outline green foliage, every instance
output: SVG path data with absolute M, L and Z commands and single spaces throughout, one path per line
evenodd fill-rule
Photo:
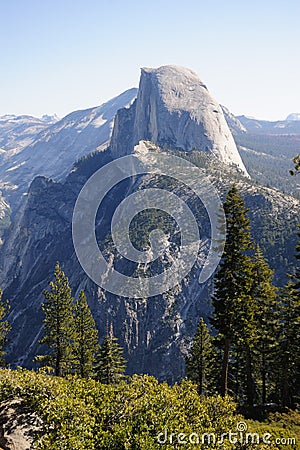
M 54 274 L 55 281 L 49 281 L 50 291 L 46 290 L 43 291 L 45 302 L 41 305 L 45 314 L 44 325 L 44 335 L 39 343 L 44 344 L 50 349 L 50 353 L 36 357 L 37 361 L 41 363 L 53 367 L 57 376 L 62 376 L 71 372 L 74 361 L 74 357 L 72 345 L 75 335 L 75 326 L 72 305 L 73 300 L 67 276 L 65 275 L 57 261 Z
M 155 378 L 147 376 L 135 376 L 117 385 L 104 385 L 92 379 L 84 379 L 73 376 L 63 378 L 50 376 L 43 372 L 0 370 L 0 403 L 8 399 L 20 398 L 27 411 L 35 412 L 43 421 L 43 427 L 34 446 L 39 450 L 156 450 L 162 449 L 171 450 L 180 448 L 206 450 L 211 449 L 236 450 L 279 450 L 284 447 L 288 450 L 297 450 L 300 439 L 300 414 L 290 411 L 283 414 L 269 414 L 263 422 L 245 419 L 235 413 L 235 404 L 227 397 L 223 399 L 219 396 L 205 398 L 198 395 L 196 386 L 185 380 L 180 385 L 169 386 L 165 383 L 159 384 Z M 217 440 L 224 433 L 237 432 L 237 424 L 241 421 L 245 422 L 250 433 L 258 433 L 261 439 L 266 432 L 270 435 L 271 444 L 234 444 L 225 439 L 223 444 L 207 444 L 207 434 L 215 434 Z M 200 437 L 200 444 L 190 444 L 188 439 L 192 432 Z M 179 433 L 184 433 L 188 442 L 183 445 L 178 444 Z M 275 439 L 286 440 L 286 445 L 277 445 Z M 167 435 L 167 441 L 164 445 L 158 442 L 158 433 L 162 442 Z M 201 436 L 206 433 L 206 444 L 201 444 Z M 172 445 L 169 440 L 173 432 Z M 290 439 L 295 439 L 295 445 Z
M 75 335 L 73 347 L 75 361 L 75 372 L 79 374 L 83 377 L 88 377 L 92 375 L 93 367 L 95 360 L 95 356 L 98 349 L 98 332 L 92 315 L 86 299 L 85 293 L 80 290 L 79 298 L 75 303 L 74 308 L 75 330 Z
M 292 407 L 300 403 L 300 270 L 298 261 L 300 260 L 300 241 L 296 246 L 296 254 L 295 256 L 296 262 L 293 273 L 290 278 L 286 286 L 281 290 L 280 297 L 280 315 L 279 322 L 280 326 L 279 333 L 277 357 L 277 380 L 276 387 L 281 404 L 285 406 Z
M 0 375 L 0 402 L 9 398 L 22 398 L 26 407 L 31 411 L 35 411 L 43 421 L 44 429 L 36 444 L 38 450 L 151 450 L 180 448 L 177 442 L 179 432 L 188 436 L 192 433 L 197 433 L 201 437 L 202 433 L 215 433 L 218 439 L 224 433 L 236 429 L 236 425 L 240 418 L 234 415 L 235 405 L 229 398 L 216 397 L 200 399 L 195 386 L 190 382 L 184 381 L 179 385 L 171 387 L 164 383 L 160 385 L 155 378 L 147 376 L 134 376 L 126 382 L 115 385 L 104 385 L 92 379 L 83 379 L 72 376 L 66 378 L 54 377 L 45 374 L 26 371 L 9 371 L 1 370 Z M 173 443 L 159 444 L 157 435 L 161 433 L 162 440 L 166 431 L 169 437 L 173 433 Z M 207 449 L 207 443 L 198 445 L 186 443 L 185 449 Z M 222 447 L 225 450 L 236 448 L 226 441 Z M 212 443 L 209 448 L 216 449 L 221 447 Z
M 250 222 L 246 215 L 247 211 L 243 201 L 238 192 L 236 186 L 234 186 L 228 193 L 224 204 L 224 208 L 226 219 L 226 243 L 220 268 L 215 278 L 215 295 L 213 299 L 213 303 L 215 310 L 215 316 L 213 324 L 217 330 L 225 336 L 232 337 L 240 325 L 240 319 L 246 328 L 249 324 L 247 321 L 248 317 L 243 314 L 245 296 L 248 297 L 251 287 L 251 259 L 247 253 L 252 247 L 250 232 Z
M 255 448 L 268 450 L 277 449 L 298 450 L 300 439 L 300 414 L 293 411 L 289 411 L 285 413 L 272 413 L 268 414 L 265 420 L 260 422 L 253 420 L 248 420 L 247 423 L 249 432 L 254 433 L 258 433 L 261 437 L 266 433 L 272 435 L 270 439 L 271 443 L 264 446 L 261 445 L 256 447 L 245 447 L 248 448 Z
M 126 362 L 122 355 L 123 355 L 123 351 L 122 347 L 118 344 L 118 340 L 113 334 L 112 327 L 110 331 L 105 337 L 104 341 L 100 347 L 97 357 L 97 360 L 95 370 L 95 375 L 96 379 L 102 383 L 107 384 L 116 384 L 122 380 L 126 366 Z
M 92 315 L 86 299 L 84 291 L 80 291 L 78 300 L 74 303 L 71 290 L 67 277 L 62 270 L 59 263 L 57 261 L 54 274 L 56 282 L 50 281 L 50 291 L 44 290 L 44 295 L 46 300 L 42 305 L 45 315 L 44 337 L 39 342 L 46 345 L 50 351 L 43 355 L 36 356 L 37 361 L 42 364 L 53 368 L 56 376 L 64 376 L 70 373 L 75 373 L 83 377 L 88 377 L 93 375 L 93 368 L 98 347 L 98 332 Z
M 0 367 L 3 367 L 5 364 L 4 355 L 5 357 L 5 352 L 4 348 L 6 343 L 7 343 L 7 335 L 11 328 L 11 327 L 6 319 L 6 317 L 9 311 L 9 304 L 8 300 L 3 300 L 2 297 L 2 291 L 0 288 Z
M 201 317 L 194 337 L 189 354 L 186 358 L 186 372 L 187 378 L 197 384 L 199 394 L 211 394 L 216 392 L 218 381 L 216 376 L 219 372 L 220 366 L 218 358 L 218 354 L 213 344 L 213 339 L 209 332 L 207 326 Z
M 292 407 L 300 403 L 300 314 L 300 300 L 299 291 L 294 283 L 291 279 L 285 288 L 281 289 L 280 327 L 280 331 L 277 354 L 277 369 L 276 371 L 278 379 L 276 388 L 279 394 L 279 400 L 282 405 Z
M 277 297 L 276 288 L 272 283 L 273 277 L 273 272 L 269 267 L 265 259 L 259 246 L 257 244 L 253 260 L 253 276 L 252 295 L 255 301 L 255 345 L 253 349 L 253 358 L 255 362 L 256 376 L 256 384 L 258 401 L 265 404 L 272 394 L 272 388 L 274 388 L 274 380 L 273 376 L 276 364 L 276 358 L 279 321 L 279 306 Z
M 251 295 L 252 281 L 252 262 L 248 253 L 252 246 L 250 234 L 250 221 L 246 215 L 247 211 L 243 201 L 234 185 L 227 195 L 224 205 L 226 220 L 226 243 L 219 270 L 215 277 L 215 292 L 213 297 L 214 315 L 211 322 L 219 334 L 219 339 L 222 343 L 223 349 L 222 385 L 221 391 L 224 396 L 228 391 L 229 363 L 232 344 L 236 346 L 239 355 L 246 353 L 247 361 L 247 375 L 248 401 L 252 401 L 252 386 L 249 352 L 253 342 L 254 330 L 254 303 Z
M 109 150 L 106 149 L 102 151 L 96 150 L 83 156 L 79 158 L 79 160 L 75 162 L 74 166 L 74 170 L 70 172 L 68 176 L 68 181 L 74 177 L 81 176 L 87 179 L 98 169 L 108 163 L 112 160 Z
M 280 302 L 277 296 L 277 290 L 273 283 L 273 272 L 268 265 L 259 246 L 257 244 L 253 257 L 250 234 L 250 225 L 243 202 L 235 187 L 228 193 L 224 206 L 227 222 L 227 240 L 219 271 L 215 277 L 215 293 L 213 298 L 214 312 L 212 323 L 218 332 L 216 339 L 223 351 L 222 390 L 223 395 L 229 388 L 238 401 L 253 405 L 254 399 L 262 404 L 274 401 L 284 406 L 294 407 L 300 400 L 300 295 L 299 270 L 296 269 L 294 278 L 282 292 Z

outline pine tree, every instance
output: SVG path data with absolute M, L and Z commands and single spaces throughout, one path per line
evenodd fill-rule
M 256 335 L 254 352 L 257 369 L 257 378 L 261 385 L 261 401 L 264 405 L 267 400 L 267 387 L 270 386 L 276 363 L 275 362 L 278 335 L 279 319 L 279 307 L 276 293 L 277 289 L 272 283 L 274 271 L 270 269 L 258 244 L 255 249 L 254 259 L 252 296 L 255 298 L 255 315 Z
M 197 330 L 193 340 L 189 355 L 186 358 L 186 372 L 187 378 L 196 383 L 198 387 L 198 391 L 199 395 L 206 394 L 212 394 L 216 392 L 217 388 L 217 383 L 216 376 L 218 372 L 218 362 L 217 353 L 213 343 L 213 339 L 209 332 L 208 328 L 202 317 L 198 324 Z
M 226 242 L 220 268 L 215 277 L 215 291 L 213 297 L 214 316 L 211 320 L 212 324 L 219 334 L 218 339 L 222 341 L 223 351 L 223 357 L 221 387 L 221 394 L 225 396 L 228 392 L 229 366 L 232 344 L 238 347 L 238 354 L 246 358 L 246 379 L 247 399 L 249 403 L 253 403 L 253 387 L 251 350 L 254 333 L 254 308 L 253 299 L 250 294 L 252 285 L 252 263 L 248 252 L 252 247 L 250 232 L 250 223 L 244 203 L 238 192 L 237 187 L 234 185 L 227 195 L 224 205 L 226 220 Z
M 7 342 L 7 335 L 11 328 L 11 327 L 6 319 L 6 317 L 9 311 L 9 302 L 6 300 L 2 300 L 2 291 L 0 288 L 0 367 L 6 366 L 5 365 L 5 352 L 4 347 Z
M 76 371 L 84 378 L 91 376 L 96 355 L 98 348 L 98 332 L 92 315 L 86 299 L 85 292 L 80 290 L 79 297 L 74 306 L 75 331 L 74 354 L 76 362 Z
M 300 403 L 300 273 L 299 264 L 297 264 L 294 270 L 294 274 L 289 276 L 290 280 L 281 292 L 280 327 L 279 352 L 278 357 L 278 365 L 281 369 L 278 379 L 278 390 L 280 393 L 280 400 L 283 406 L 293 407 L 296 402 Z M 295 257 L 297 261 L 300 260 L 300 241 L 296 246 L 296 253 Z
M 280 396 L 279 400 L 283 406 L 294 407 L 296 403 L 300 403 L 300 301 L 299 290 L 296 283 L 291 279 L 281 291 L 280 329 L 279 347 L 278 354 L 278 365 L 279 369 L 278 384 L 277 388 L 279 392 Z
M 35 358 L 40 363 L 49 365 L 54 368 L 55 375 L 59 376 L 63 376 L 71 372 L 74 361 L 73 348 L 72 349 L 75 332 L 74 318 L 72 310 L 72 304 L 73 300 L 70 286 L 67 277 L 61 268 L 59 262 L 57 262 L 55 268 L 54 276 L 56 281 L 49 281 L 50 291 L 44 289 L 43 294 L 45 298 L 45 302 L 41 305 L 45 315 L 44 324 L 44 335 L 39 344 L 46 344 L 50 350 L 50 353 L 46 355 L 40 355 Z
M 287 284 L 281 291 L 280 326 L 280 333 L 278 353 L 278 369 L 277 389 L 279 392 L 279 399 L 283 406 L 293 407 L 295 403 L 300 403 L 300 268 L 298 263 L 294 270 L 293 275 L 289 275 L 289 280 Z M 293 158 L 294 169 L 289 171 L 291 175 L 299 175 L 300 171 L 300 154 Z M 300 260 L 300 239 L 296 246 L 296 253 L 295 257 L 297 261 Z M 297 236 L 300 237 L 299 231 Z
M 123 356 L 123 351 L 122 347 L 118 344 L 118 340 L 113 334 L 112 325 L 109 332 L 105 337 L 104 341 L 100 347 L 99 352 L 97 356 L 97 363 L 95 369 L 95 378 L 102 383 L 107 384 L 115 384 L 119 382 L 124 376 L 126 362 Z

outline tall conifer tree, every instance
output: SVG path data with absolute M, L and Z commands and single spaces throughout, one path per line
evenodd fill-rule
M 213 339 L 203 318 L 200 318 L 195 336 L 193 340 L 189 355 L 186 358 L 186 372 L 187 378 L 196 383 L 198 387 L 198 391 L 199 395 L 206 394 L 212 394 L 216 392 L 217 388 L 218 361 L 216 349 L 213 344 Z
M 256 331 L 254 352 L 257 370 L 257 376 L 261 389 L 260 401 L 264 404 L 267 402 L 267 387 L 271 384 L 273 376 L 277 346 L 279 322 L 279 307 L 277 295 L 277 289 L 272 283 L 274 271 L 270 269 L 259 246 L 257 244 L 253 260 L 254 264 L 253 271 L 253 281 L 252 294 L 255 300 L 255 323 Z
M 85 378 L 91 376 L 96 355 L 98 348 L 98 332 L 92 314 L 88 305 L 84 291 L 80 291 L 79 298 L 75 303 L 74 307 L 75 329 L 74 351 L 74 355 L 76 362 L 76 370 L 80 375 L 80 376 Z
M 296 403 L 300 403 L 300 301 L 299 292 L 294 281 L 290 280 L 281 292 L 280 328 L 280 333 L 278 355 L 278 364 L 279 372 L 277 389 L 280 395 L 279 400 L 283 406 L 294 407 Z
M 107 384 L 115 384 L 119 382 L 124 376 L 126 364 L 125 358 L 123 356 L 123 351 L 122 347 L 118 344 L 118 340 L 113 334 L 113 329 L 111 324 L 110 330 L 105 337 L 104 341 L 100 347 L 99 352 L 97 356 L 97 363 L 95 369 L 95 375 L 96 379 L 102 383 Z
M 44 344 L 51 350 L 49 354 L 37 356 L 36 359 L 38 362 L 52 366 L 57 376 L 63 376 L 72 371 L 73 363 L 74 365 L 73 342 L 75 335 L 74 318 L 72 309 L 73 298 L 67 277 L 61 268 L 59 262 L 57 262 L 55 268 L 54 276 L 56 281 L 49 281 L 50 291 L 46 290 L 43 291 L 45 302 L 41 305 L 45 314 L 44 323 L 44 335 L 39 343 Z
M 286 286 L 281 292 L 280 329 L 280 336 L 279 345 L 280 343 L 278 365 L 281 369 L 279 376 L 279 384 L 278 389 L 280 393 L 280 399 L 283 406 L 293 407 L 296 403 L 300 403 L 300 271 L 298 262 L 300 259 L 300 241 L 296 246 L 296 253 L 295 257 L 297 262 L 294 272 Z
M 277 359 L 277 390 L 279 393 L 279 400 L 283 406 L 293 407 L 295 403 L 300 403 L 300 269 L 298 261 L 300 260 L 300 241 L 297 242 L 295 256 L 297 263 L 293 274 L 289 276 L 289 280 L 286 286 L 281 290 L 280 327 L 280 334 Z M 293 159 L 294 165 L 294 169 L 289 171 L 291 175 L 299 175 L 300 171 L 300 154 Z M 300 237 L 299 231 L 297 236 Z
M 223 349 L 223 357 L 221 387 L 221 394 L 225 396 L 228 392 L 229 366 L 232 345 L 234 344 L 240 348 L 246 356 L 246 379 L 247 399 L 249 403 L 253 403 L 253 387 L 251 354 L 250 350 L 254 333 L 254 304 L 251 296 L 252 280 L 252 262 L 248 253 L 252 246 L 250 234 L 250 223 L 244 203 L 238 192 L 237 187 L 234 185 L 227 194 L 224 208 L 226 219 L 226 243 L 219 270 L 215 277 L 215 289 L 213 297 L 214 316 L 211 322 L 219 334 Z

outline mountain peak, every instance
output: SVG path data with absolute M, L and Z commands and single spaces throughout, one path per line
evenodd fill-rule
M 172 109 L 186 107 L 186 99 L 189 103 L 189 108 L 193 108 L 195 109 L 199 108 L 198 95 L 203 89 L 207 90 L 206 86 L 195 72 L 187 68 L 173 65 L 169 65 L 165 66 L 162 66 L 156 69 L 152 68 L 141 68 L 141 78 L 140 85 L 143 81 L 143 79 L 150 77 L 153 84 L 157 84 L 166 103 Z M 194 99 L 197 102 L 193 103 Z
M 42 120 L 45 122 L 50 123 L 54 123 L 60 120 L 60 118 L 54 113 L 53 115 L 45 114 L 41 117 L 41 121 Z
M 140 69 L 142 73 L 154 74 L 159 77 L 166 77 L 170 78 L 170 81 L 174 83 L 180 79 L 188 81 L 189 85 L 193 79 L 197 83 L 201 81 L 197 73 L 188 68 L 180 66 L 174 65 L 165 65 L 158 68 L 148 68 L 144 67 Z
M 132 152 L 134 146 L 143 140 L 150 141 L 161 146 L 189 151 L 196 149 L 210 152 L 221 161 L 227 164 L 236 166 L 244 175 L 248 176 L 247 172 L 236 147 L 234 140 L 226 122 L 220 105 L 213 99 L 206 86 L 194 71 L 178 66 L 169 65 L 156 68 L 142 68 L 137 99 L 128 111 L 119 111 L 116 118 L 111 144 L 112 153 L 116 157 Z
M 286 121 L 300 121 L 300 113 L 292 113 L 288 115 L 286 119 Z

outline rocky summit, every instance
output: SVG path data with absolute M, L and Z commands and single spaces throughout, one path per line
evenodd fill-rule
M 117 122 L 112 139 L 112 152 L 116 155 L 127 153 L 141 140 L 149 140 L 161 146 L 189 151 L 199 149 L 210 152 L 219 160 L 227 164 L 236 166 L 247 177 L 247 172 L 236 147 L 234 140 L 224 117 L 222 109 L 218 103 L 213 99 L 206 86 L 195 72 L 185 68 L 176 66 L 163 66 L 157 69 L 142 68 L 137 99 L 134 105 L 127 112 L 121 111 L 117 114 Z M 120 148 L 119 134 L 125 134 L 124 126 L 128 131 L 130 127 L 131 140 L 125 140 L 127 146 L 122 143 Z

